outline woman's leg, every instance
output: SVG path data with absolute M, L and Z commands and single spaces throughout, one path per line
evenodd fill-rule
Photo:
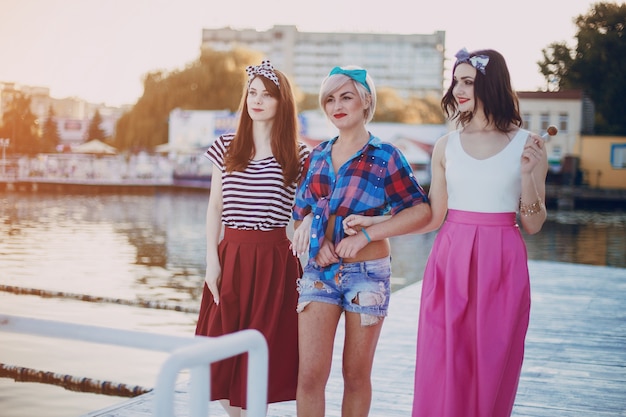
M 376 324 L 364 326 L 361 323 L 361 314 L 346 312 L 345 317 L 346 330 L 343 359 L 344 396 L 342 406 L 342 417 L 367 417 L 370 409 L 372 393 L 371 377 L 374 355 L 384 319 L 380 318 Z
M 342 310 L 339 306 L 320 302 L 310 302 L 299 314 L 298 320 L 299 332 L 299 367 L 298 384 L 296 398 L 298 417 L 324 417 L 325 411 L 325 388 L 330 373 L 335 335 L 338 323 Z

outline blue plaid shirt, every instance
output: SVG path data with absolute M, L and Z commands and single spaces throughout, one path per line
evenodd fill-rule
M 293 214 L 294 220 L 301 220 L 309 213 L 313 213 L 309 259 L 314 258 L 318 252 L 331 214 L 336 216 L 333 233 L 333 241 L 336 245 L 344 236 L 342 222 L 345 217 L 351 214 L 374 216 L 397 213 L 404 209 L 421 203 L 428 202 L 427 195 L 417 181 L 410 166 L 401 152 L 391 144 L 383 142 L 377 137 L 371 135 L 368 143 L 340 167 L 336 175 L 332 166 L 331 153 L 332 147 L 338 137 L 322 143 L 312 150 L 304 166 L 305 175 L 298 186 Z

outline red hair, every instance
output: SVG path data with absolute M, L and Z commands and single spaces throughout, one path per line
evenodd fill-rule
M 289 186 L 297 180 L 300 170 L 300 154 L 298 142 L 298 124 L 295 100 L 290 84 L 286 76 L 278 70 L 274 70 L 280 84 L 280 88 L 272 81 L 265 77 L 257 75 L 262 81 L 268 93 L 278 100 L 277 110 L 273 121 L 270 135 L 272 154 L 282 167 L 285 185 Z M 227 152 L 225 159 L 225 171 L 243 171 L 255 154 L 255 150 L 252 132 L 253 122 L 248 113 L 247 99 L 249 82 L 247 82 L 239 108 L 239 120 L 235 136 Z

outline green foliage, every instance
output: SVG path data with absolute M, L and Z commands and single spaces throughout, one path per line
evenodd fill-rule
M 13 97 L 2 117 L 2 125 L 0 128 L 0 137 L 10 139 L 10 144 L 6 151 L 9 153 L 26 154 L 34 155 L 40 151 L 40 144 L 36 120 L 36 116 L 30 111 L 31 102 L 31 98 L 18 91 Z
M 242 49 L 224 52 L 209 50 L 203 51 L 198 60 L 191 63 L 184 69 L 167 73 L 159 71 L 147 74 L 144 80 L 144 93 L 130 112 L 125 113 L 118 122 L 116 129 L 115 145 L 118 149 L 135 150 L 152 148 L 168 141 L 168 119 L 170 111 L 176 108 L 191 110 L 227 110 L 234 112 L 238 109 L 246 79 L 246 73 L 241 69 L 260 61 L 262 57 L 258 53 Z
M 624 32 L 626 21 L 626 3 L 605 3 L 595 3 L 587 14 L 576 17 L 574 21 L 578 29 L 576 37 L 578 42 L 575 50 L 571 50 L 563 43 L 553 43 L 543 50 L 544 60 L 538 63 L 551 89 L 555 90 L 571 88 L 583 90 L 594 102 L 596 110 L 595 128 L 598 134 L 626 135 L 626 102 L 624 98 L 626 94 L 626 38 Z
M 41 140 L 41 148 L 42 152 L 49 153 L 56 152 L 56 148 L 60 143 L 61 139 L 58 130 L 58 126 L 52 106 L 50 105 L 47 118 L 43 124 L 43 128 Z
M 149 149 L 168 141 L 168 120 L 170 112 L 176 108 L 191 110 L 227 110 L 234 112 L 238 110 L 247 77 L 243 67 L 256 64 L 263 58 L 258 52 L 242 49 L 237 49 L 230 51 L 204 50 L 198 59 L 183 69 L 169 72 L 158 71 L 147 74 L 144 79 L 144 93 L 133 108 L 122 116 L 117 123 L 114 144 L 119 150 L 134 150 Z M 439 99 L 418 99 L 402 100 L 393 90 L 379 89 L 375 121 L 383 121 L 413 123 L 444 123 L 444 118 L 439 106 Z M 300 93 L 296 85 L 292 85 L 297 102 L 299 112 L 319 108 L 317 95 Z
M 428 96 L 423 98 L 413 97 L 408 100 L 407 105 L 407 114 L 405 118 L 405 123 L 424 124 L 443 124 L 447 121 L 440 104 L 441 97 Z
M 377 90 L 377 101 L 373 121 L 376 122 L 394 122 L 401 121 L 406 107 L 404 101 L 399 96 L 395 90 L 389 88 L 379 87 Z
M 440 98 L 431 97 L 425 98 L 412 97 L 404 99 L 400 97 L 395 90 L 388 88 L 379 88 L 377 91 L 377 107 L 373 121 L 376 122 L 385 122 L 415 124 L 440 124 L 445 123 L 445 118 L 439 104 Z
M 544 60 L 538 63 L 540 70 L 547 82 L 547 91 L 557 91 L 560 89 L 565 89 L 572 88 L 571 83 L 568 78 L 569 74 L 569 70 L 573 62 L 572 52 L 565 43 L 554 42 L 548 46 L 548 48 L 542 50 Z
M 304 93 L 297 100 L 298 111 L 317 110 L 320 108 L 318 98 L 318 94 L 314 94 Z
M 101 125 L 103 120 L 98 110 L 96 110 L 90 122 L 89 128 L 88 128 L 86 140 L 87 142 L 96 139 L 102 141 L 106 140 L 106 132 L 102 129 Z
M 377 89 L 377 104 L 373 121 L 378 122 L 404 123 L 411 124 L 441 124 L 445 123 L 445 118 L 439 104 L 441 97 L 427 97 L 423 98 L 413 97 L 406 99 L 401 98 L 394 89 L 382 87 Z M 298 103 L 298 110 L 302 111 L 319 109 L 318 94 L 303 94 Z

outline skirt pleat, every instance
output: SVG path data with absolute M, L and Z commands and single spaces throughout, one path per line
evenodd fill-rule
M 270 231 L 245 231 L 227 228 L 218 249 L 223 278 L 220 284 L 220 304 L 216 305 L 206 283 L 204 287 L 196 334 L 215 337 L 246 329 L 257 329 L 264 335 L 268 344 L 269 359 L 268 403 L 294 400 L 297 386 L 298 357 L 297 334 L 297 298 L 296 281 L 302 274 L 301 263 L 292 253 L 285 229 L 277 229 Z M 228 399 L 232 406 L 246 408 L 247 378 L 247 354 L 211 364 L 211 400 Z

